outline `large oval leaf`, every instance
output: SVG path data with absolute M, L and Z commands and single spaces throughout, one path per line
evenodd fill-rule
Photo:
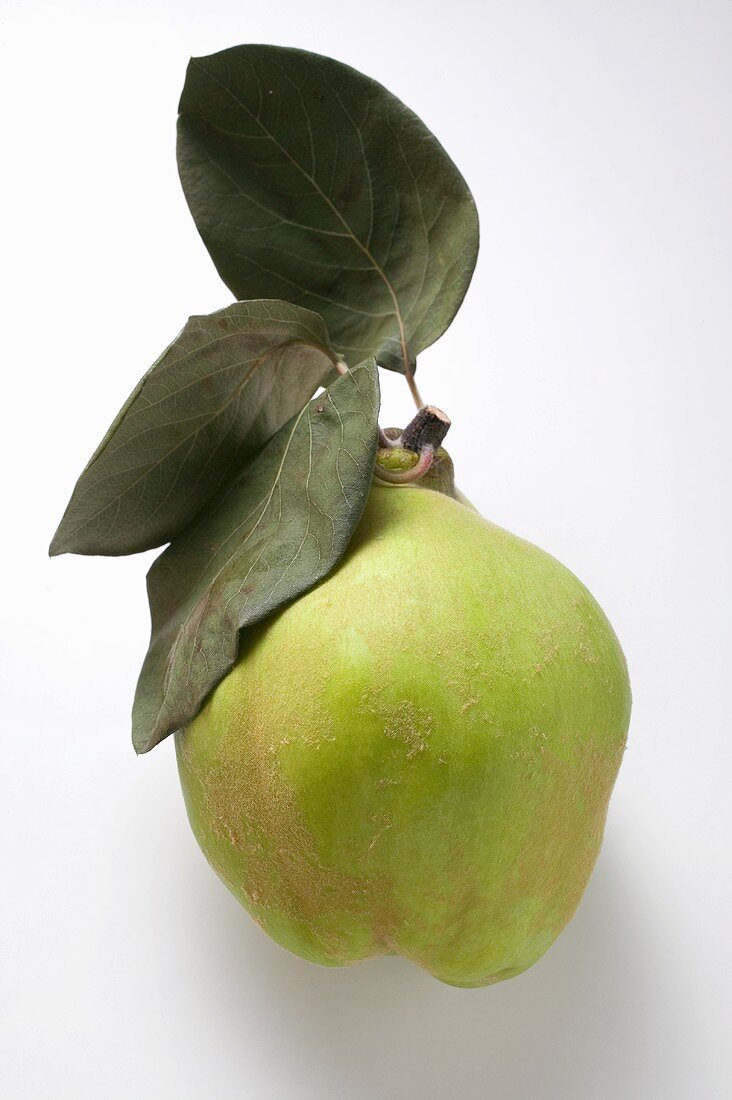
M 239 631 L 306 591 L 330 572 L 344 552 L 361 515 L 371 483 L 377 443 L 378 377 L 373 359 L 338 379 L 324 394 L 317 396 L 267 444 L 235 481 L 171 545 L 154 564 L 147 578 L 152 617 L 151 644 L 140 675 L 133 711 L 133 742 L 138 753 L 148 751 L 167 735 L 185 726 L 196 714 L 207 694 L 232 666 L 238 653 Z
M 251 44 L 190 61 L 180 104 L 178 155 L 181 179 L 195 222 L 221 276 L 239 299 L 263 295 L 289 299 L 324 315 L 333 342 L 351 365 L 372 354 L 381 365 L 397 369 L 444 333 L 460 305 L 472 275 L 478 248 L 477 212 L 466 183 L 440 144 L 417 116 L 379 84 L 342 63 L 297 49 Z
M 52 555 L 66 553 L 119 555 L 142 551 L 169 541 L 249 458 L 328 380 L 336 360 L 322 319 L 314 313 L 282 301 L 241 301 L 210 315 L 191 317 L 179 335 L 150 369 L 128 399 L 78 481 L 49 551 Z

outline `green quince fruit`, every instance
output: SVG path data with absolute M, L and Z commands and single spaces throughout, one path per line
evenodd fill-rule
M 406 956 L 444 982 L 470 988 L 515 976 L 538 960 L 573 916 L 599 851 L 609 799 L 624 749 L 630 710 L 630 690 L 623 653 L 608 621 L 587 589 L 553 557 L 481 518 L 463 499 L 425 484 L 390 486 L 375 480 L 362 520 L 341 563 L 322 583 L 245 634 L 239 659 L 190 726 L 176 736 L 178 764 L 190 822 L 204 854 L 234 895 L 277 942 L 310 961 L 336 967 L 390 952 Z

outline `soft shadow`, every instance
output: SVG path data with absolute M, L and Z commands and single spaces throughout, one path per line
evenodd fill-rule
M 424 1100 L 494 1096 L 504 1100 L 539 1097 L 543 1100 L 652 1095 L 655 1075 L 682 1036 L 673 1035 L 674 1018 L 657 1019 L 667 985 L 666 970 L 654 949 L 653 916 L 633 894 L 623 876 L 624 855 L 608 842 L 576 917 L 543 959 L 526 974 L 480 991 L 447 988 L 402 959 L 385 958 L 337 971 L 307 964 L 274 945 L 223 891 L 212 884 L 188 928 L 192 936 L 200 922 L 200 937 L 195 947 L 212 977 L 219 1011 L 258 1021 L 257 1045 L 270 1049 L 296 1100 L 327 1097 L 366 1100 L 396 1097 Z

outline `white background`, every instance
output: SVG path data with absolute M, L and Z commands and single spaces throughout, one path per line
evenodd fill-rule
M 12 1100 L 181 1100 L 495 1097 L 508 1100 L 704 1100 L 730 1094 L 730 843 L 730 409 L 732 250 L 732 4 L 727 0 L 457 0 L 105 2 L 0 2 L 0 101 L 2 105 L 3 409 L 2 732 L 0 817 L 3 921 L 0 1075 Z M 540 964 L 514 981 L 474 992 L 447 988 L 400 959 L 384 959 L 342 971 L 323 971 L 288 955 L 262 935 L 207 867 L 186 824 L 170 741 L 138 760 L 129 743 L 129 706 L 149 632 L 143 577 L 152 555 L 129 559 L 46 558 L 46 548 L 76 477 L 128 391 L 192 312 L 208 312 L 231 301 L 194 230 L 175 174 L 174 121 L 187 58 L 250 40 L 302 46 L 335 56 L 381 80 L 418 112 L 446 146 L 474 190 L 482 221 L 482 255 L 465 305 L 448 334 L 419 362 L 422 393 L 454 417 L 450 444 L 464 489 L 490 518 L 545 547 L 577 572 L 604 605 L 626 649 L 636 697 L 630 744 L 612 803 L 603 853 L 578 915 Z M 403 381 L 384 381 L 384 422 L 403 422 L 411 407 Z

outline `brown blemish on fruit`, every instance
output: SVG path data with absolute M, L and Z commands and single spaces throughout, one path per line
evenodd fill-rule
M 532 897 L 543 899 L 529 930 L 531 934 L 550 928 L 556 936 L 573 914 L 588 880 L 599 851 L 609 800 L 624 748 L 624 741 L 613 748 L 586 733 L 578 733 L 573 738 L 569 750 L 571 762 L 559 758 L 543 740 L 537 743 L 542 748 L 541 768 L 543 796 L 536 801 L 530 832 L 524 839 L 519 855 L 504 883 L 501 905 L 506 913 L 525 896 L 527 882 L 532 882 Z
M 432 732 L 433 718 L 429 713 L 418 707 L 410 699 L 405 699 L 393 705 L 378 704 L 372 696 L 366 695 L 362 701 L 362 708 L 367 714 L 377 715 L 383 726 L 384 735 L 388 740 L 403 744 L 406 748 L 406 759 L 411 760 L 429 748 L 429 738 Z
M 265 729 L 258 726 L 256 707 L 250 707 L 245 715 L 234 715 L 213 751 L 200 752 L 194 743 L 195 727 L 176 737 L 181 768 L 194 783 L 206 826 L 197 837 L 211 864 L 230 890 L 242 900 L 258 922 L 266 928 L 269 913 L 306 925 L 330 954 L 339 960 L 352 954 L 352 947 L 336 929 L 339 921 L 332 915 L 339 911 L 374 931 L 371 947 L 358 955 L 359 959 L 381 954 L 393 937 L 394 915 L 390 887 L 384 875 L 353 877 L 323 863 L 297 804 L 297 796 L 282 769 L 280 754 L 293 744 L 306 745 L 316 752 L 322 743 L 336 740 L 329 729 L 316 738 L 305 720 L 303 736 L 294 728 L 271 744 Z M 233 851 L 225 872 L 221 856 L 205 842 L 208 832 Z M 375 815 L 372 848 L 392 824 L 387 815 Z
M 393 816 L 388 813 L 377 813 L 372 816 L 372 821 L 378 830 L 373 837 L 367 849 L 371 851 L 380 839 L 387 831 L 393 827 Z

